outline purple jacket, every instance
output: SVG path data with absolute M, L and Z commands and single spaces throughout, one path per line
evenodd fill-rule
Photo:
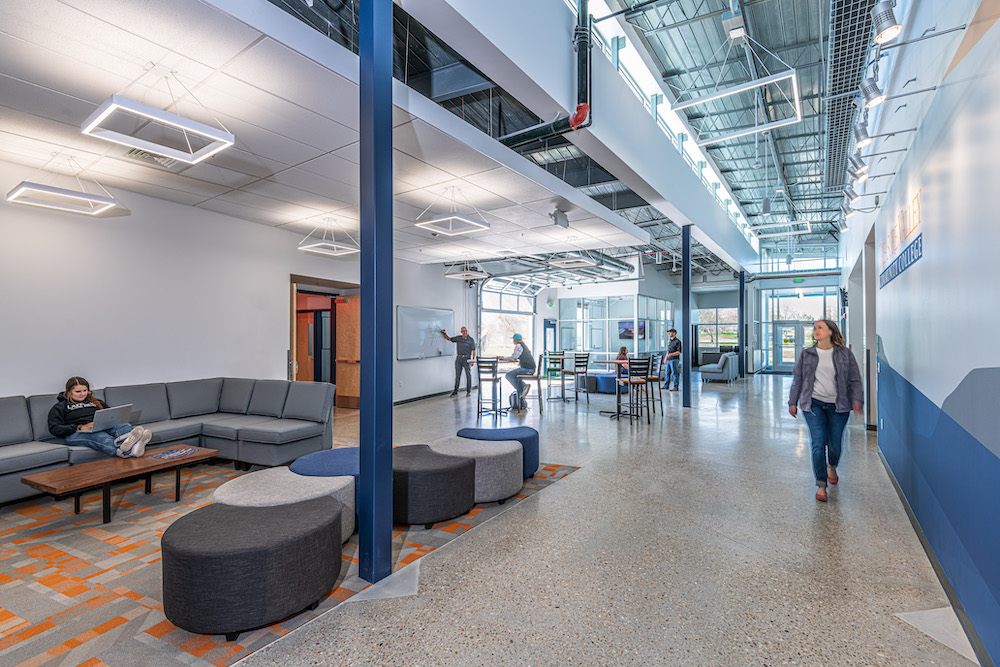
M 833 346 L 833 360 L 837 389 L 836 412 L 850 412 L 854 401 L 863 402 L 863 386 L 858 365 L 852 352 L 844 346 Z M 794 376 L 788 403 L 790 405 L 797 405 L 805 412 L 811 411 L 812 396 L 819 356 L 814 346 L 804 349 L 801 353 L 794 368 Z

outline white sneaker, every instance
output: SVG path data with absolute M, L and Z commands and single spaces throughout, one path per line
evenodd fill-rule
M 118 445 L 119 451 L 126 453 L 130 452 L 142 436 L 144 429 L 141 427 L 137 426 L 132 429 L 132 431 L 124 437 Z
M 526 384 L 525 385 L 520 393 L 520 397 L 525 398 L 528 394 L 531 388 L 530 385 Z
M 153 434 L 149 429 L 142 429 L 142 434 L 129 453 L 130 457 L 142 457 L 144 454 L 146 445 L 148 444 Z

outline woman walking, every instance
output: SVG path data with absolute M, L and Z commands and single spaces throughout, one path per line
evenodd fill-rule
M 843 434 L 852 409 L 856 415 L 861 416 L 863 401 L 863 387 L 858 365 L 852 352 L 846 348 L 844 338 L 836 324 L 830 320 L 823 319 L 813 323 L 815 345 L 802 351 L 795 365 L 794 376 L 789 398 L 789 412 L 794 418 L 801 407 L 811 435 L 812 463 L 817 485 L 816 500 L 827 502 L 827 483 L 837 485 L 839 478 L 836 469 L 840 459 Z

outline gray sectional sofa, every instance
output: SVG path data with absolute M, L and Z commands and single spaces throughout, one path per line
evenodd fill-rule
M 217 449 L 220 457 L 243 463 L 269 466 L 284 465 L 305 454 L 330 448 L 332 444 L 332 412 L 335 388 L 333 384 L 230 378 L 212 378 L 199 380 L 110 387 L 93 392 L 99 399 L 112 406 L 130 404 L 142 414 L 135 421 L 154 433 L 150 446 L 185 444 Z M 87 447 L 67 446 L 64 439 L 52 436 L 48 430 L 48 413 L 56 401 L 56 394 L 0 397 L 0 504 L 38 493 L 20 481 L 21 476 L 104 458 L 103 454 Z
M 702 382 L 718 380 L 720 381 L 731 382 L 738 378 L 738 355 L 733 352 L 727 352 L 722 354 L 718 363 L 712 364 L 705 364 L 699 367 Z

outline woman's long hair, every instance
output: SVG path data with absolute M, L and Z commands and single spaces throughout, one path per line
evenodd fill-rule
M 825 323 L 831 333 L 830 340 L 836 346 L 845 347 L 845 339 L 838 326 L 834 321 L 827 319 L 820 320 Z
M 628 349 L 626 346 L 622 346 L 619 351 L 618 355 L 616 358 L 616 360 L 626 359 L 628 356 Z
M 100 408 L 107 407 L 98 399 L 93 394 L 90 383 L 84 378 L 79 376 L 75 376 L 68 379 L 65 385 L 65 390 L 64 394 L 66 398 L 67 402 L 73 402 L 70 396 L 71 390 L 76 386 L 85 386 L 88 391 L 88 395 L 80 402 L 92 402 Z

